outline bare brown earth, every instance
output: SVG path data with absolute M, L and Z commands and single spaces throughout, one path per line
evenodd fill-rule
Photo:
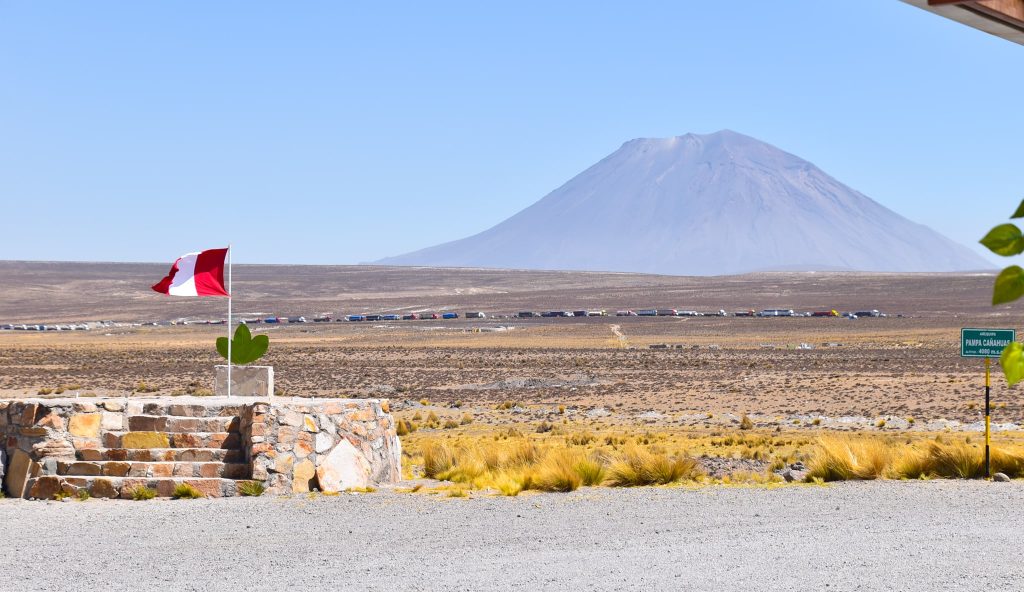
M 278 384 L 285 395 L 384 396 L 396 401 L 426 399 L 484 409 L 506 400 L 544 407 L 566 406 L 582 414 L 603 408 L 624 415 L 748 414 L 788 417 L 803 415 L 938 418 L 978 421 L 982 391 L 982 363 L 958 357 L 959 329 L 966 326 L 1019 327 L 1024 317 L 1019 306 L 988 306 L 993 275 L 805 273 L 759 274 L 733 277 L 693 278 L 628 274 L 366 267 L 236 266 L 235 309 L 244 315 L 301 315 L 450 310 L 510 314 L 520 310 L 673 307 L 706 311 L 772 308 L 861 310 L 876 308 L 900 317 L 860 319 L 644 318 L 506 319 L 254 326 L 271 335 L 271 350 L 264 362 L 275 366 Z M 225 327 L 192 325 L 173 327 L 123 327 L 82 332 L 0 332 L 0 395 L 33 396 L 41 389 L 72 388 L 81 394 L 129 394 L 143 383 L 166 395 L 210 387 L 216 356 L 211 343 Z M 224 300 L 169 298 L 147 292 L 168 265 L 0 262 L 0 322 L 63 322 L 110 319 L 124 322 L 223 317 Z M 1020 394 L 995 380 L 996 422 L 1022 421 L 1024 414 Z M 649 344 L 682 345 L 682 349 L 651 350 Z M 477 332 L 499 326 L 512 328 L 501 332 Z M 794 349 L 801 342 L 814 346 L 811 350 Z

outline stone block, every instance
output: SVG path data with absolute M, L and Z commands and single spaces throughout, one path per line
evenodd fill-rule
M 221 484 L 219 480 L 185 480 L 184 483 L 191 485 L 207 497 L 222 497 Z
M 173 467 L 173 476 L 180 477 L 195 477 L 195 469 L 193 463 L 174 463 L 168 466 Z
M 61 439 L 48 439 L 32 445 L 32 453 L 36 458 L 51 457 L 72 459 L 75 455 L 75 450 L 71 443 Z
M 76 459 L 83 461 L 99 461 L 106 460 L 104 452 L 97 449 L 76 449 Z
M 303 420 L 303 429 L 307 432 L 315 433 L 319 431 L 316 420 L 313 416 L 309 415 L 304 415 Z
M 316 475 L 316 469 L 312 461 L 305 459 L 295 465 L 293 470 L 292 479 L 292 492 L 299 493 L 311 491 L 316 485 L 313 481 Z
M 334 443 L 334 438 L 328 432 L 318 432 L 315 438 L 314 445 L 315 452 L 319 454 L 330 450 Z
M 120 413 L 102 412 L 101 415 L 101 429 L 115 431 L 120 431 L 124 429 L 124 415 Z
M 62 483 L 60 478 L 55 476 L 43 476 L 35 479 L 28 493 L 28 497 L 43 500 L 53 499 L 56 494 L 62 491 Z
M 188 434 L 182 433 L 172 435 L 174 447 L 177 448 L 200 448 L 205 447 L 205 443 L 203 437 L 195 434 Z
M 14 424 L 21 426 L 30 426 L 35 424 L 38 405 L 34 403 L 29 403 L 24 405 L 19 415 L 15 419 Z
M 55 431 L 62 432 L 66 430 L 66 423 L 63 417 L 57 413 L 51 411 L 37 422 L 38 427 L 50 428 Z
M 116 462 L 108 462 L 103 465 L 102 470 L 103 476 L 122 477 L 127 476 L 132 465 L 130 463 L 114 461 Z
M 170 443 L 167 434 L 155 432 L 129 432 L 124 434 L 121 438 L 121 444 L 123 448 L 133 449 L 168 448 Z
M 273 471 L 277 473 L 290 474 L 293 467 L 295 458 L 292 455 L 282 454 L 275 461 L 273 467 Z
M 119 491 L 112 480 L 103 478 L 99 478 L 94 480 L 90 489 L 91 496 L 97 498 L 115 498 L 119 496 Z
M 89 438 L 95 438 L 99 436 L 101 418 L 98 413 L 81 413 L 72 416 L 69 424 L 68 431 L 74 436 Z
M 161 432 L 167 429 L 168 418 L 142 415 L 128 416 L 128 429 L 131 431 L 154 432 Z
M 273 366 L 233 366 L 231 370 L 231 395 L 245 397 L 271 397 L 274 392 L 274 377 Z M 217 365 L 215 369 L 215 395 L 220 396 L 227 396 L 227 365 Z
M 4 486 L 7 494 L 13 497 L 23 498 L 28 480 L 38 475 L 40 468 L 38 464 L 25 452 L 21 450 L 15 450 L 11 457 L 4 480 Z
M 102 403 L 102 408 L 109 412 L 119 412 L 125 410 L 125 404 L 123 401 L 113 400 L 107 400 Z
M 182 417 L 202 417 L 206 415 L 207 411 L 207 406 L 203 405 L 177 404 L 171 404 L 168 409 L 168 414 L 173 416 Z
M 76 476 L 97 476 L 101 474 L 101 467 L 99 464 L 90 462 L 75 462 L 67 465 L 64 470 L 64 474 Z
M 170 463 L 156 463 L 151 465 L 150 466 L 150 472 L 153 477 L 169 477 L 173 476 L 174 470 L 174 465 Z
M 327 455 L 321 456 L 318 460 L 316 473 L 321 490 L 326 493 L 331 493 L 343 491 L 355 488 L 363 488 L 370 485 L 371 466 L 367 458 L 347 440 L 343 438 Z

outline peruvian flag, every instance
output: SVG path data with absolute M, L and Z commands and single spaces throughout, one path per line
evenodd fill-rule
M 196 253 L 185 254 L 175 261 L 168 275 L 151 288 L 161 294 L 177 296 L 231 296 L 225 288 L 224 276 L 225 264 L 228 248 L 207 250 Z

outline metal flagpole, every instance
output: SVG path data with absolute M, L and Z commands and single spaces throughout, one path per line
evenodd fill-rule
M 227 349 L 228 353 L 227 366 L 227 397 L 231 398 L 232 368 L 232 273 L 232 261 L 231 246 L 229 243 L 228 250 L 228 315 L 227 319 L 228 345 Z

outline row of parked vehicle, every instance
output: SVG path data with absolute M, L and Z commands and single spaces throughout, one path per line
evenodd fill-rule
M 758 311 L 752 309 L 729 313 L 724 310 L 713 312 L 703 312 L 691 310 L 663 309 L 641 309 L 636 311 L 630 310 L 621 310 L 616 312 L 616 316 L 666 316 L 697 317 L 712 316 L 725 317 L 729 316 L 740 317 L 843 317 L 850 318 L 873 317 L 886 317 L 887 315 L 877 310 L 871 310 L 840 313 L 836 310 L 805 312 L 798 312 L 792 309 L 766 309 Z
M 541 312 L 521 311 L 511 315 L 490 315 L 477 311 L 464 312 L 461 316 L 458 312 L 389 314 L 354 314 L 337 317 L 326 315 L 309 318 L 304 316 L 251 318 L 243 318 L 238 321 L 242 324 L 280 324 L 340 322 L 367 322 L 453 319 L 526 318 L 609 317 L 607 310 L 550 310 Z M 789 309 L 746 310 L 729 313 L 724 310 L 709 312 L 669 309 L 616 310 L 615 316 L 661 317 L 666 316 L 685 317 L 726 316 L 743 317 L 843 317 L 851 319 L 888 316 L 878 310 L 867 310 L 841 313 L 835 310 L 806 312 L 799 312 Z M 60 324 L 1 324 L 0 330 L 43 331 L 62 331 L 91 330 L 93 326 L 102 327 L 115 326 L 114 321 L 101 321 L 94 323 Z M 131 326 L 161 326 L 203 324 L 226 324 L 224 319 L 197 321 L 165 321 L 131 324 Z
M 65 331 L 88 330 L 92 328 L 88 325 L 83 323 L 81 324 L 49 324 L 45 325 L 41 324 L 6 324 L 0 325 L 0 330 L 31 331 Z

